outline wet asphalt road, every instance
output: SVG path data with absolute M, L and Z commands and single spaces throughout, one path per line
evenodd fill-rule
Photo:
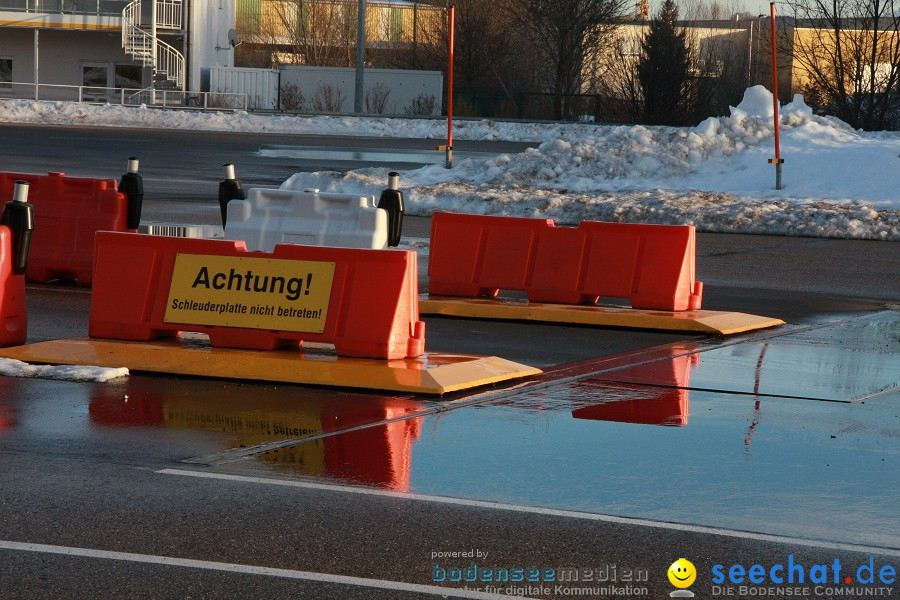
M 598 575 L 616 564 L 618 585 L 647 589 L 580 597 L 666 597 L 672 590 L 664 572 L 681 555 L 697 566 L 696 597 L 713 597 L 712 565 L 798 563 L 844 566 L 841 579 L 868 561 L 900 567 L 899 508 L 894 500 L 900 490 L 900 393 L 895 391 L 855 402 L 825 402 L 828 377 L 836 376 L 873 388 L 899 380 L 897 306 L 900 301 L 900 245 L 889 243 L 699 234 L 698 278 L 706 282 L 705 307 L 782 317 L 799 332 L 791 337 L 743 336 L 734 347 L 689 335 L 428 318 L 428 350 L 494 354 L 547 369 L 546 386 L 533 391 L 501 389 L 437 400 L 409 396 L 141 375 L 106 384 L 0 378 L 0 598 L 439 598 L 429 585 L 444 585 L 450 597 L 466 597 L 461 583 L 435 583 L 434 564 L 447 571 L 455 567 L 587 569 Z M 18 156 L 3 155 L 4 170 L 49 170 L 36 165 L 53 144 L 88 145 L 70 164 L 90 170 L 105 159 L 92 140 L 114 138 L 109 160 L 128 135 L 151 135 L 159 148 L 175 148 L 183 138 L 204 149 L 245 142 L 241 135 L 3 127 L 0 136 L 16 135 L 22 149 Z M 30 341 L 85 335 L 90 298 L 84 290 L 62 286 L 28 287 Z M 261 181 L 283 179 L 285 166 L 254 159 L 252 146 L 274 136 L 259 136 L 241 150 Z M 651 360 L 660 368 L 632 377 L 602 371 L 611 364 L 638 364 Z M 548 598 L 571 597 L 551 582 L 545 594 L 522 581 L 510 593 Z M 196 166 L 183 156 L 170 164 L 175 179 L 189 180 Z M 702 350 L 699 363 L 664 359 L 673 348 Z M 794 384 L 811 388 L 804 400 L 796 390 L 769 396 L 766 384 Z M 427 238 L 427 219 L 408 219 L 406 235 Z M 726 391 L 745 377 L 756 378 L 757 394 Z M 485 557 L 434 558 L 432 553 L 471 550 L 487 553 Z M 622 581 L 624 569 L 647 570 L 648 581 L 639 584 Z M 211 183 L 225 158 L 209 150 Z M 806 582 L 810 597 L 838 597 Z M 639 407 L 636 414 L 609 414 L 609 407 Z M 285 438 L 308 439 L 291 447 L 276 447 Z M 638 520 L 596 519 L 590 515 L 620 515 Z M 735 584 L 731 597 L 751 597 Z M 182 562 L 159 564 L 160 557 L 175 557 Z M 598 587 L 596 581 L 563 587 Z M 413 143 L 377 140 L 389 146 Z
M 224 176 L 223 163 L 235 163 L 238 176 L 246 186 L 278 186 L 295 172 L 328 169 L 359 168 L 367 163 L 352 159 L 355 150 L 434 152 L 433 163 L 443 163 L 443 154 L 433 150 L 442 140 L 310 135 L 293 135 L 164 130 L 129 128 L 90 128 L 0 124 L 0 147 L 6 149 L 2 154 L 2 170 L 32 173 L 61 171 L 71 176 L 120 179 L 130 155 L 140 158 L 147 203 L 166 198 L 182 201 L 202 201 L 207 197 L 214 204 L 218 183 Z M 534 144 L 515 142 L 463 141 L 455 142 L 454 151 L 464 154 L 468 152 L 520 152 Z M 305 152 L 302 157 L 260 155 L 264 146 L 269 147 L 306 149 L 317 147 L 325 151 L 346 150 L 346 160 L 337 160 L 322 153 Z M 418 167 L 420 163 L 399 163 L 395 168 Z

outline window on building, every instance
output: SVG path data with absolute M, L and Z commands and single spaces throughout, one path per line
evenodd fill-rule
M 403 9 L 392 6 L 391 10 L 390 19 L 389 40 L 393 42 L 402 42 L 403 24 Z
M 82 98 L 85 100 L 105 100 L 109 85 L 109 65 L 106 63 L 82 63 Z
M 860 65 L 861 80 L 857 87 L 857 93 L 867 93 L 872 87 L 876 93 L 883 93 L 887 91 L 888 83 L 891 79 L 893 72 L 893 67 L 891 63 L 875 63 L 874 68 L 874 86 L 872 85 L 873 79 L 873 70 L 871 64 L 864 64 Z
M 12 89 L 12 58 L 6 58 L 0 57 L 0 90 L 8 90 Z
M 142 89 L 142 67 L 138 65 L 131 65 L 117 64 L 115 67 L 115 87 L 118 89 Z
M 82 65 L 82 85 L 86 87 L 99 87 L 104 88 L 108 87 L 108 76 L 109 70 L 108 66 L 104 64 L 105 65 Z

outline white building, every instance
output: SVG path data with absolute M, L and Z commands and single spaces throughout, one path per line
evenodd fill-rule
M 234 28 L 234 0 L 90 0 L 0 0 L 0 97 L 36 98 L 51 100 L 90 100 L 134 103 L 135 97 L 158 102 L 156 90 L 198 92 L 208 89 L 208 68 L 233 66 L 233 48 L 229 34 Z M 175 94 L 175 102 L 190 102 L 190 94 Z

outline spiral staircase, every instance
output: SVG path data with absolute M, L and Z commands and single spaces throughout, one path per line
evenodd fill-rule
M 183 55 L 171 45 L 159 39 L 158 31 L 181 31 L 183 19 L 183 0 L 152 0 L 150 22 L 144 22 L 142 0 L 135 0 L 124 8 L 122 15 L 122 46 L 126 53 L 145 67 L 151 67 L 153 76 L 153 89 L 175 89 L 183 91 L 185 87 L 185 60 Z

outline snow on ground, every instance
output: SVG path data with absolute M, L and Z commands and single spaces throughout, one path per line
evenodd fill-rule
M 782 234 L 900 241 L 900 133 L 868 133 L 856 131 L 836 119 L 815 116 L 799 95 L 780 111 L 782 155 L 784 159 L 784 190 L 774 190 L 774 166 L 766 162 L 774 156 L 772 95 L 761 85 L 748 89 L 742 102 L 728 117 L 710 118 L 694 128 L 576 124 L 507 123 L 488 120 L 454 122 L 455 138 L 543 142 L 537 148 L 488 160 L 457 160 L 449 171 L 439 164 L 401 173 L 408 214 L 426 215 L 441 209 L 468 213 L 553 218 L 568 225 L 583 220 L 693 224 L 705 231 Z M 211 130 L 433 138 L 445 136 L 445 121 L 438 120 L 338 117 L 261 116 L 244 113 L 207 113 L 22 101 L 0 102 L 0 122 L 78 123 Z M 297 173 L 281 186 L 288 189 L 319 188 L 326 191 L 375 195 L 384 187 L 388 169 L 372 168 L 348 172 Z
M 324 134 L 354 136 L 400 137 L 438 139 L 446 137 L 446 119 L 415 119 L 339 116 L 295 116 L 250 114 L 245 111 L 200 112 L 196 111 L 113 105 L 95 105 L 74 103 L 25 100 L 0 100 L 0 122 L 150 128 L 239 132 L 294 134 Z M 554 125 L 496 122 L 491 120 L 473 121 L 454 120 L 454 136 L 459 139 L 485 140 L 532 141 L 544 139 L 549 135 L 560 135 L 573 127 L 591 131 L 595 126 L 562 123 Z
M 13 359 L 0 358 L 0 376 L 49 379 L 69 381 L 88 382 L 105 382 L 122 377 L 127 376 L 130 371 L 126 368 L 108 368 L 85 366 L 48 365 L 33 365 Z

